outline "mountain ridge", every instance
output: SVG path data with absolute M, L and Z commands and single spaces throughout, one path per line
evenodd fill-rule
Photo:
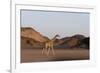
M 23 44 L 22 47 L 23 45 L 22 49 L 24 47 L 25 49 L 24 45 L 26 45 L 28 48 L 30 44 L 31 48 L 34 47 L 43 47 L 45 43 L 46 42 L 50 40 L 47 36 L 42 35 L 41 33 L 30 27 L 21 27 L 21 42 L 22 40 L 21 44 Z M 81 43 L 82 39 L 83 40 L 83 42 L 86 37 L 85 36 L 80 34 L 76 34 L 76 35 L 65 37 L 58 39 L 57 39 L 53 42 L 55 43 L 54 46 L 59 46 L 63 48 L 63 47 L 67 48 L 70 47 L 68 48 L 76 47 L 80 45 L 80 43 L 83 45 L 83 43 Z

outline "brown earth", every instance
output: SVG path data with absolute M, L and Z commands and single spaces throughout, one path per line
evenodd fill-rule
M 43 34 L 39 34 L 41 33 L 37 31 L 30 27 L 21 27 L 21 37 L 31 38 L 32 39 L 38 42 L 44 42 L 48 40 L 48 38 L 47 37 L 42 35 Z
M 49 39 L 49 38 L 43 35 L 39 32 L 31 27 L 21 27 L 21 48 L 25 49 L 30 48 L 39 48 L 44 47 L 45 42 L 51 39 Z M 87 37 L 84 37 L 86 36 L 79 34 L 77 34 L 69 37 L 65 37 L 60 39 L 57 39 L 53 42 L 55 43 L 54 46 L 64 48 L 68 48 L 79 47 L 84 45 L 86 46 L 83 48 L 87 48 L 88 44 L 87 43 L 81 43 L 81 41 L 82 40 Z M 80 42 L 81 44 L 80 46 Z
M 89 60 L 89 50 L 87 49 L 55 49 L 55 55 L 52 55 L 52 51 L 48 57 L 46 54 L 42 54 L 42 49 L 22 49 L 21 52 L 21 63 L 34 62 L 39 62 L 52 61 L 61 61 L 74 60 Z
M 42 47 L 44 47 L 44 43 L 49 40 L 49 38 L 43 35 L 39 32 L 38 32 L 32 28 L 30 27 L 21 27 L 21 63 L 32 62 L 37 62 L 52 61 L 60 61 L 75 60 L 85 60 L 89 59 L 89 47 L 87 50 L 85 46 L 85 48 L 79 48 L 81 47 L 76 48 L 77 44 L 78 46 L 78 41 L 79 43 L 81 39 L 86 38 L 82 35 L 77 35 L 70 37 L 60 38 L 62 39 L 56 39 L 54 43 L 55 43 L 54 46 L 56 46 L 55 52 L 55 56 L 51 55 L 53 54 L 51 52 L 49 56 L 45 55 L 47 54 L 42 54 Z M 74 48 L 71 48 L 72 47 Z

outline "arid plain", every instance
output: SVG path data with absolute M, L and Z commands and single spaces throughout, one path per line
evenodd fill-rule
M 47 41 L 49 38 L 45 36 L 44 36 L 32 28 L 30 27 L 21 27 L 21 63 L 36 62 L 41 62 L 56 61 L 67 61 L 71 60 L 69 61 L 76 60 L 89 60 L 90 55 L 89 48 L 89 41 L 88 37 L 86 37 L 82 35 L 79 34 L 68 37 L 66 37 L 59 39 L 55 39 L 54 44 L 54 49 L 55 55 L 52 54 L 52 51 L 50 51 L 49 55 L 44 54 L 46 53 L 42 54 L 42 51 L 44 47 L 45 41 Z

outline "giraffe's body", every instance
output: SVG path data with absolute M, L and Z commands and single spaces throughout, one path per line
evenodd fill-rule
M 54 56 L 55 54 L 53 46 L 54 48 L 54 41 L 57 39 L 55 38 L 60 36 L 58 35 L 54 35 L 56 36 L 52 39 L 49 39 L 46 43 L 45 41 L 45 46 L 42 51 L 42 55 L 45 51 L 46 55 L 49 55 L 51 49 Z

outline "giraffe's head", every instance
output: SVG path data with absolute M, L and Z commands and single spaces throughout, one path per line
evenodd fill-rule
M 56 35 L 54 36 L 56 37 L 60 37 L 60 35 L 58 34 Z
M 58 38 L 60 37 L 57 33 L 52 39 L 53 41 Z

